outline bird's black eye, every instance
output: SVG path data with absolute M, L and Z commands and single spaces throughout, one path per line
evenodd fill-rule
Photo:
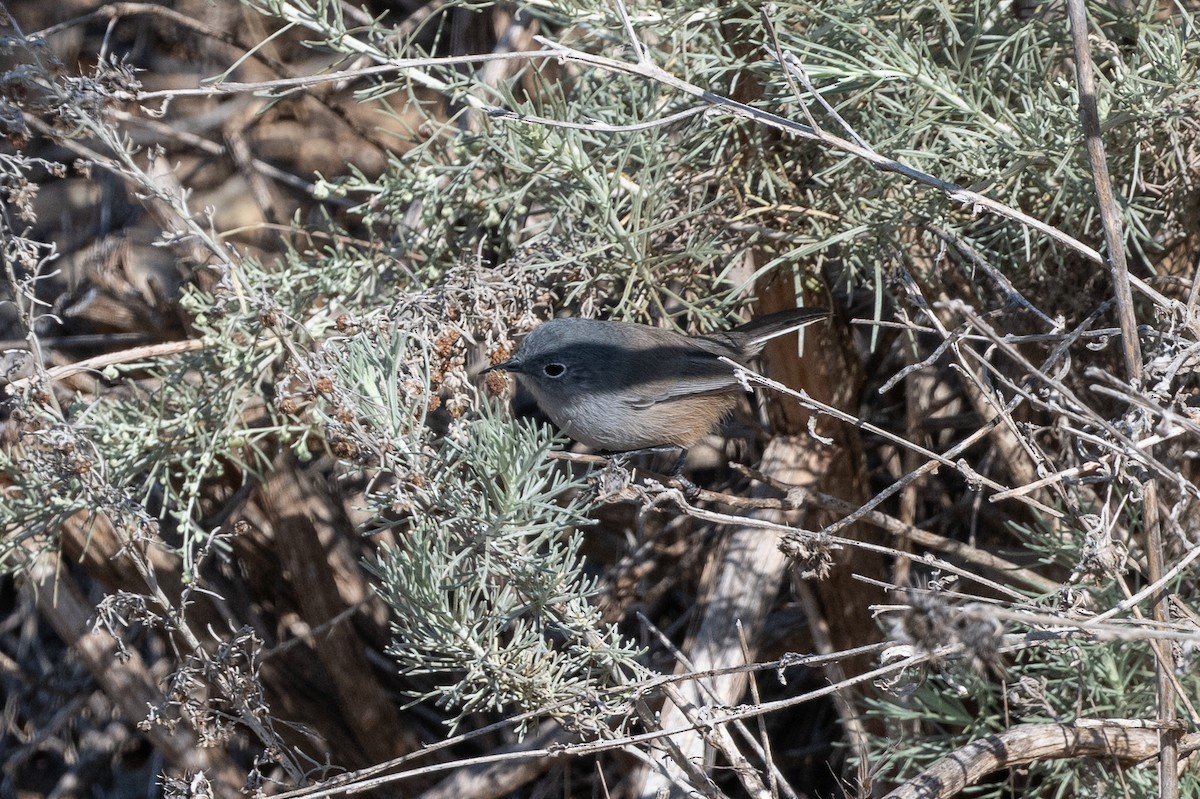
M 565 365 L 558 363 L 548 363 L 543 368 L 544 374 L 549 377 L 556 378 L 562 375 L 566 370 Z

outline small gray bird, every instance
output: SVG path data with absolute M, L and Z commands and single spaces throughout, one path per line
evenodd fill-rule
M 797 308 L 759 318 L 728 331 L 690 337 L 671 331 L 634 323 L 563 318 L 544 323 L 525 337 L 515 357 L 484 370 L 504 370 L 515 374 L 546 415 L 568 436 L 590 447 L 616 453 L 672 446 L 683 450 L 675 470 L 682 466 L 683 454 L 715 428 L 736 403 L 741 386 L 732 366 L 719 360 L 722 356 L 744 365 L 760 353 L 767 341 L 801 328 L 828 315 L 825 309 Z

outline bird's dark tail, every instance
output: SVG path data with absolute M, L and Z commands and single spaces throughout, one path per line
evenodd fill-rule
M 731 342 L 748 357 L 756 356 L 768 341 L 800 329 L 814 322 L 829 316 L 830 312 L 822 308 L 796 308 L 771 314 L 752 320 L 725 333 Z

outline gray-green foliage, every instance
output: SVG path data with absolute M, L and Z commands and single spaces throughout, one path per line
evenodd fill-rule
M 0 467 L 16 479 L 0 509 L 5 551 L 25 540 L 52 544 L 57 526 L 65 518 L 80 511 L 107 516 L 124 539 L 158 534 L 158 525 L 166 521 L 167 540 L 174 541 L 183 559 L 186 582 L 194 579 L 192 557 L 211 532 L 201 522 L 212 509 L 203 504 L 205 484 L 234 472 L 236 481 L 267 466 L 259 447 L 304 431 L 284 416 L 270 417 L 263 395 L 281 361 L 282 341 L 262 320 L 267 311 L 292 320 L 304 315 L 305 292 L 270 292 L 279 275 L 249 261 L 239 264 L 237 279 L 243 291 L 219 287 L 215 295 L 192 291 L 183 300 L 198 334 L 198 350 L 145 363 L 136 362 L 106 369 L 97 380 L 96 390 L 60 402 L 40 381 L 13 400 L 20 427 L 19 446 L 0 451 Z M 106 390 L 100 378 L 124 383 L 121 391 Z M 291 273 L 297 287 L 306 281 L 300 269 Z M 130 369 L 140 372 L 138 380 L 122 381 Z M 318 329 L 323 324 L 308 313 L 306 321 Z M 281 307 L 275 296 L 288 296 L 291 302 Z M 256 286 L 253 300 L 245 295 L 246 286 Z
M 681 314 L 710 325 L 744 299 L 747 276 L 732 272 L 751 245 L 774 246 L 761 235 L 757 216 L 768 208 L 754 193 L 767 190 L 774 201 L 778 191 L 744 184 L 743 163 L 762 160 L 757 139 L 741 122 L 697 116 L 673 126 L 618 133 L 546 126 L 533 121 L 491 119 L 472 106 L 505 108 L 518 114 L 574 122 L 594 121 L 619 125 L 648 121 L 695 106 L 695 101 L 638 78 L 565 68 L 557 72 L 533 61 L 512 81 L 486 87 L 472 85 L 450 66 L 405 72 L 387 86 L 416 88 L 433 82 L 456 98 L 466 94 L 482 99 L 461 105 L 459 118 L 446 125 L 430 118 L 421 141 L 402 155 L 392 156 L 387 173 L 371 181 L 360 175 L 329 182 L 326 189 L 357 203 L 366 223 L 385 226 L 398 255 L 438 270 L 465 248 L 484 245 L 503 255 L 538 246 L 545 266 L 562 272 L 563 300 L 586 311 L 606 303 L 610 315 L 641 319 Z M 665 23 L 652 33 L 689 54 L 679 65 L 705 79 L 738 65 L 728 43 L 721 42 L 720 17 L 698 6 L 652 14 Z M 595 26 L 615 22 L 607 9 L 563 7 L 547 14 L 554 22 L 573 17 L 579 24 L 563 36 L 584 49 L 620 52 L 619 34 Z M 333 49 L 346 47 L 335 22 L 309 7 L 302 18 Z M 774 254 L 784 262 L 794 262 L 800 254 L 792 247 Z M 384 61 L 384 44 L 362 45 Z M 290 20 L 303 4 L 288 4 Z M 363 96 L 390 92 L 373 86 Z M 391 42 L 382 33 L 366 42 Z M 472 114 L 473 126 L 461 122 Z
M 480 418 L 454 427 L 445 445 L 423 463 L 428 480 L 406 488 L 411 510 L 392 529 L 397 543 L 381 550 L 378 565 L 382 593 L 394 612 L 394 642 L 389 650 L 407 673 L 438 675 L 440 686 L 429 694 L 458 711 L 457 720 L 478 711 L 540 711 L 561 719 L 569 727 L 594 732 L 603 731 L 623 712 L 627 696 L 609 692 L 642 672 L 634 652 L 611 625 L 604 624 L 589 597 L 597 591 L 596 578 L 584 576 L 581 546 L 580 480 L 568 478 L 546 455 L 552 442 L 546 431 L 525 423 L 516 425 L 486 410 Z
M 546 457 L 554 440 L 545 428 L 509 419 L 476 393 L 466 375 L 468 339 L 483 345 L 506 332 L 501 327 L 534 305 L 530 270 L 493 270 L 474 263 L 450 268 L 442 283 L 406 294 L 390 307 L 367 311 L 318 349 L 298 355 L 291 377 L 279 386 L 281 401 L 312 398 L 306 417 L 319 422 L 333 450 L 372 478 L 364 507 L 375 514 L 367 529 L 386 540 L 375 562 L 381 593 L 393 610 L 394 640 L 389 650 L 406 673 L 436 675 L 428 695 L 454 710 L 456 720 L 480 711 L 509 709 L 550 714 L 572 727 L 595 732 L 608 729 L 624 711 L 627 698 L 616 689 L 640 673 L 637 655 L 590 602 L 598 583 L 584 573 L 579 526 L 585 523 L 583 482 Z
M 914 234 L 928 221 L 951 228 L 993 263 L 1009 264 L 1036 279 L 1056 276 L 1071 256 L 1046 240 L 1030 238 L 1011 222 L 971 213 L 932 191 L 875 170 L 853 157 L 826 152 L 724 115 L 698 116 L 664 127 L 617 133 L 485 118 L 479 110 L 460 111 L 475 116 L 473 126 L 430 124 L 425 140 L 393 162 L 381 179 L 348 178 L 331 188 L 362 204 L 365 220 L 391 226 L 400 252 L 436 268 L 450 254 L 483 241 L 503 254 L 536 243 L 551 266 L 567 265 L 564 299 L 587 308 L 606 301 L 615 315 L 635 318 L 683 312 L 705 323 L 745 300 L 752 275 L 731 269 L 754 247 L 762 271 L 816 259 L 864 279 L 880 275 L 880 262 L 917 244 Z M 784 50 L 798 58 L 823 96 L 875 150 L 1009 204 L 1096 244 L 1091 179 L 1081 145 L 1066 23 L 1058 11 L 1046 7 L 1026 20 L 994 2 L 783 2 L 768 10 Z M 1152 9 L 1120 15 L 1099 5 L 1093 10 L 1099 93 L 1113 178 L 1134 249 L 1151 257 L 1183 235 L 1181 210 L 1195 123 L 1197 45 L 1190 17 L 1156 18 Z M 666 8 L 633 2 L 629 13 L 652 58 L 678 77 L 722 94 L 759 96 L 757 106 L 802 122 L 801 101 L 825 130 L 847 135 L 804 91 L 798 98 L 773 54 L 756 5 L 681 3 Z M 511 81 L 480 87 L 454 67 L 419 69 L 364 91 L 364 97 L 436 84 L 469 108 L 497 107 L 546 119 L 625 125 L 657 119 L 697 105 L 697 100 L 645 79 L 566 65 L 556 70 L 535 58 Z M 630 58 L 613 9 L 589 2 L 527 7 L 560 42 L 613 57 Z M 313 8 L 303 18 L 334 49 L 347 47 L 335 23 Z M 399 48 L 385 27 L 358 46 L 382 61 Z
M 1019 19 L 1010 5 L 981 2 L 902 3 L 888 0 L 781 3 L 775 20 L 784 49 L 796 55 L 820 92 L 876 151 L 1000 200 L 1095 244 L 1098 236 L 1090 174 L 1082 145 L 1067 23 L 1059 7 L 1043 4 L 1029 19 Z M 1200 52 L 1192 19 L 1182 10 L 1177 16 L 1160 16 L 1153 3 L 1121 15 L 1115 5 L 1091 4 L 1099 100 L 1110 172 L 1133 248 L 1151 256 L 1180 236 L 1187 221 L 1179 216 L 1193 156 Z M 834 156 L 818 166 L 804 193 L 814 206 L 837 214 L 831 223 L 814 216 L 814 234 L 830 236 L 859 220 L 874 234 L 846 247 L 849 267 L 869 273 L 878 246 L 899 247 L 903 232 L 928 220 L 951 225 L 991 260 L 1035 277 L 1055 274 L 1066 254 L 1047 241 L 1027 238 L 1011 223 L 957 211 L 942 198 L 893 178 L 881 179 L 859 160 Z M 795 98 L 779 67 L 771 61 L 758 61 L 754 70 L 766 87 L 765 105 L 796 118 Z M 813 109 L 820 125 L 844 136 L 833 120 Z M 758 19 L 746 23 L 754 37 Z

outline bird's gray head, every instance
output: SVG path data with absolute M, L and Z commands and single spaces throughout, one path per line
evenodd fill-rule
M 525 337 L 517 354 L 511 359 L 490 367 L 484 371 L 504 370 L 520 376 L 527 387 L 539 398 L 566 397 L 578 391 L 602 392 L 612 381 L 604 379 L 629 355 L 620 329 L 608 323 L 578 318 L 563 318 L 550 321 L 538 327 Z

